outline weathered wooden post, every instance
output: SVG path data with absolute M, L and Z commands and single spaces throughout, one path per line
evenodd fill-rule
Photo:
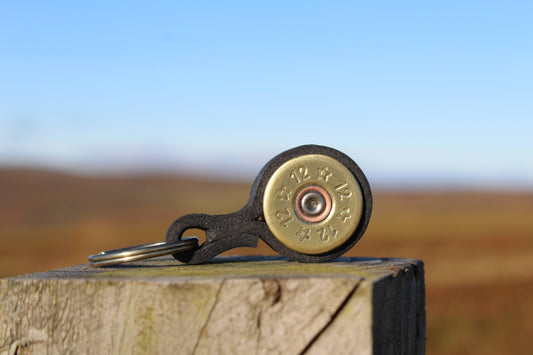
M 217 258 L 205 265 L 183 265 L 168 257 L 95 270 L 87 264 L 0 280 L 0 353 L 5 354 L 231 354 L 423 354 L 425 346 L 424 274 L 422 261 L 409 259 L 341 258 L 333 262 L 317 264 L 298 263 L 275 257 L 249 257 Z

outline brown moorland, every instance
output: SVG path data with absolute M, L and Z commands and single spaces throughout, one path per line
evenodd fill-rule
M 347 255 L 358 256 L 418 258 L 424 260 L 426 272 L 428 354 L 476 354 L 529 353 L 529 335 L 533 333 L 533 217 L 533 192 L 459 191 L 392 191 L 374 190 L 374 212 L 368 231 L 362 239 Z M 168 225 L 177 217 L 191 212 L 226 213 L 242 207 L 247 201 L 251 183 L 224 182 L 206 179 L 163 176 L 86 177 L 38 170 L 0 169 L 0 278 L 87 262 L 87 256 L 108 249 L 162 240 Z M 275 254 L 266 246 L 261 244 L 258 249 L 246 248 L 235 250 L 231 254 Z

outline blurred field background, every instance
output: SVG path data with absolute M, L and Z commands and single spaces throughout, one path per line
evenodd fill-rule
M 168 225 L 179 216 L 190 212 L 225 213 L 245 205 L 255 174 L 273 155 L 302 144 L 330 145 L 352 157 L 366 173 L 375 194 L 374 212 L 368 231 L 349 255 L 419 258 L 426 264 L 428 354 L 529 354 L 533 322 L 533 47 L 533 2 L 524 0 L 494 1 L 433 1 L 369 2 L 308 0 L 281 2 L 213 1 L 182 2 L 159 0 L 151 2 L 107 1 L 76 2 L 0 1 L 0 276 L 4 277 L 82 263 L 99 251 L 163 239 Z M 271 254 L 269 247 L 235 250 L 239 254 Z
M 382 190 L 374 192 L 374 213 L 368 230 L 362 239 L 347 255 L 354 256 L 419 258 L 425 262 L 426 277 L 428 354 L 480 354 L 527 353 L 530 349 L 529 336 L 533 331 L 533 230 L 533 192 Z M 149 176 L 86 177 L 47 171 L 13 169 L 0 171 L 0 226 L 0 276 L 4 277 L 78 264 L 87 262 L 88 255 L 115 248 L 163 240 L 168 225 L 177 217 L 192 212 L 227 213 L 239 209 L 247 202 L 252 182 L 233 182 L 201 179 L 197 177 Z M 274 254 L 269 247 L 263 244 L 258 248 L 242 248 L 228 253 L 233 255 Z

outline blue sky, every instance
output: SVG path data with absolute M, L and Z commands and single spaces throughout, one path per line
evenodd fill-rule
M 313 143 L 336 147 L 351 156 L 375 184 L 413 186 L 533 187 L 533 3 L 529 1 L 364 1 L 285 1 L 111 2 L 5 1 L 0 4 L 0 166 L 39 166 L 85 173 L 102 173 L 143 170 L 205 173 L 216 176 L 251 179 L 273 155 L 300 144 Z

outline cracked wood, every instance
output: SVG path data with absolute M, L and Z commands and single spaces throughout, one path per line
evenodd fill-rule
M 97 270 L 84 265 L 0 280 L 0 354 L 15 350 L 18 354 L 108 353 L 161 354 L 169 353 L 200 354 L 222 353 L 289 354 L 355 353 L 362 354 L 424 353 L 425 337 L 424 285 L 422 262 L 410 259 L 346 258 L 323 264 L 301 264 L 270 257 L 251 258 L 219 258 L 206 265 L 190 266 L 178 264 L 172 259 L 164 258 Z

